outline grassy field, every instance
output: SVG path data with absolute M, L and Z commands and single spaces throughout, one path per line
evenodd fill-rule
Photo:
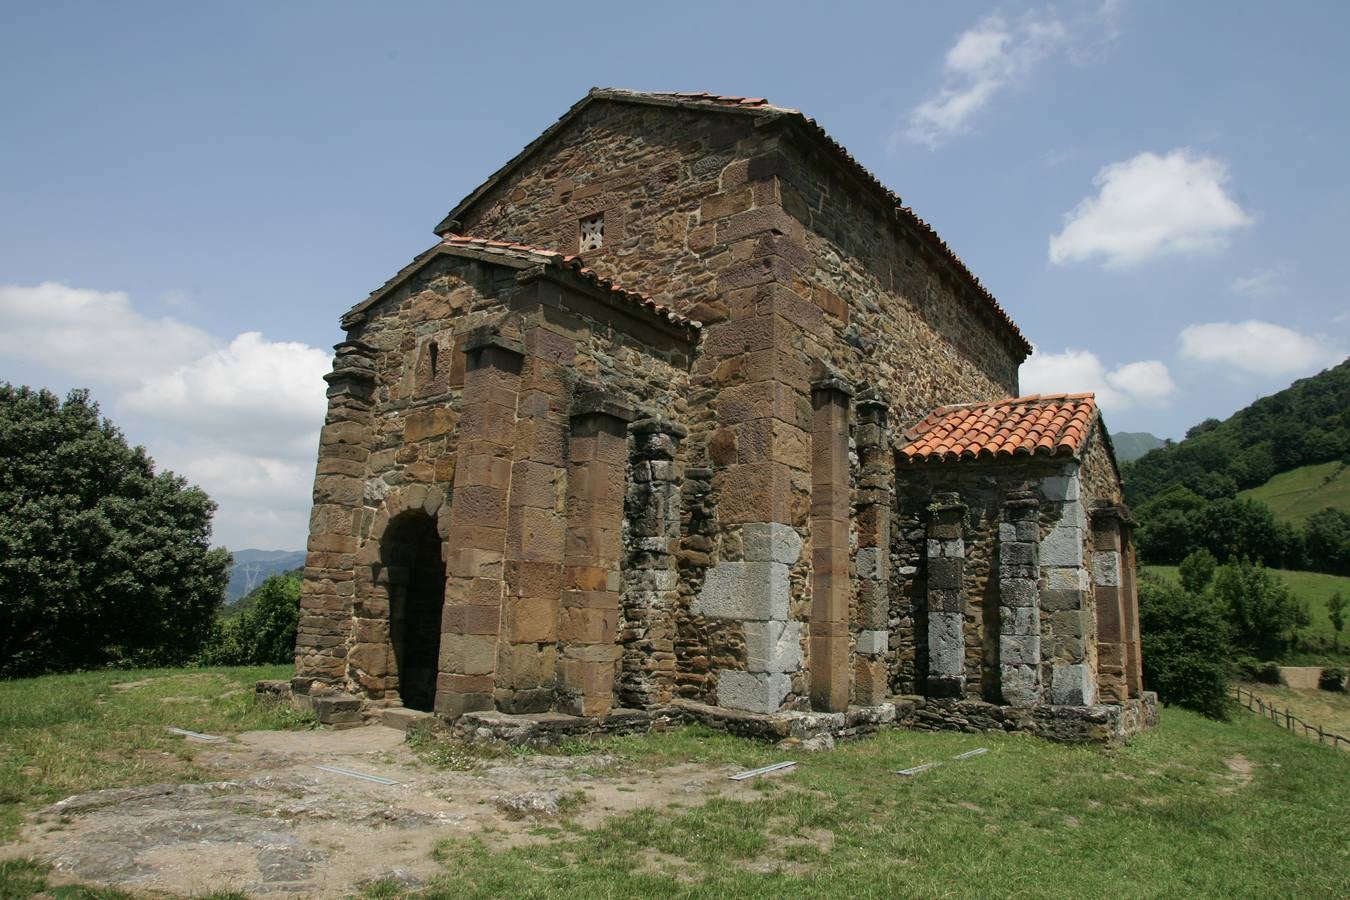
M 290 666 L 179 670 L 103 671 L 0 682 L 0 840 L 13 839 L 23 808 L 49 803 L 84 790 L 171 781 L 208 780 L 208 774 L 194 766 L 193 755 L 204 745 L 188 743 L 165 729 L 170 726 L 215 734 L 229 734 L 252 729 L 307 727 L 309 723 L 286 707 L 255 705 L 252 686 L 257 679 L 288 677 L 293 670 Z M 118 687 L 135 684 L 136 691 Z
M 591 830 L 563 823 L 537 827 L 538 844 L 494 851 L 477 839 L 446 840 L 435 853 L 445 873 L 410 895 L 425 897 L 684 897 L 1097 896 L 1350 897 L 1350 754 L 1302 741 L 1245 712 L 1222 724 L 1169 708 L 1160 727 L 1117 752 L 1062 746 L 1019 736 L 887 732 L 825 754 L 793 754 L 799 765 L 787 776 L 757 780 L 754 801 L 674 797 L 662 807 L 618 816 Z M 4 776 L 13 800 L 26 807 L 79 788 L 164 779 L 165 771 L 115 761 L 178 752 L 182 744 L 164 744 L 164 723 L 215 730 L 295 725 L 212 685 L 245 685 L 261 673 L 255 669 L 131 676 L 155 679 L 158 698 L 213 694 L 190 718 L 157 712 L 153 705 L 120 710 L 112 684 L 129 676 L 74 676 L 0 685 L 0 742 L 27 755 Z M 698 727 L 569 746 L 564 751 L 614 754 L 628 767 L 652 767 L 688 761 L 756 766 L 790 757 L 768 745 L 727 737 Z M 25 898 L 44 890 L 50 876 L 41 862 L 0 863 L 0 898 Z M 43 770 L 75 754 L 98 760 L 78 773 Z M 34 730 L 75 743 L 76 753 L 49 753 Z M 60 888 L 55 896 L 119 898 L 123 893 Z M 895 770 L 934 760 L 945 764 L 909 780 Z M 402 895 L 393 883 L 366 887 L 368 898 Z M 990 752 L 958 763 L 951 757 L 979 746 Z M 187 706 L 176 702 L 157 705 L 182 711 Z
M 1301 634 L 1331 642 L 1335 633 L 1328 617 L 1328 602 L 1333 593 L 1339 591 L 1350 600 L 1350 577 L 1302 571 L 1274 569 L 1270 571 L 1284 580 L 1295 596 L 1307 602 L 1312 622 Z M 1341 652 L 1339 657 L 1334 654 L 1325 661 L 1331 662 L 1350 657 L 1350 626 L 1340 634 Z M 1144 570 L 1173 580 L 1177 579 L 1177 566 L 1147 565 Z M 1321 664 L 1318 660 L 1289 663 L 1314 665 Z
M 1315 690 L 1298 690 L 1282 685 L 1242 682 L 1241 687 L 1280 709 L 1286 709 L 1311 725 L 1320 726 L 1328 731 L 1350 738 L 1350 693 Z
M 1240 492 L 1239 497 L 1258 501 L 1268 506 L 1277 518 L 1301 526 L 1313 514 L 1327 507 L 1350 511 L 1350 468 L 1339 461 L 1306 466 L 1276 475 L 1263 485 Z

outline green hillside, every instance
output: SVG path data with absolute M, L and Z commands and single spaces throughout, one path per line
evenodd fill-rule
M 1283 579 L 1289 586 L 1295 597 L 1307 603 L 1311 618 L 1310 625 L 1300 630 L 1300 637 L 1332 642 L 1335 634 L 1328 616 L 1328 601 L 1333 594 L 1338 592 L 1350 599 L 1350 577 L 1312 572 L 1271 569 L 1272 573 Z M 1146 565 L 1143 570 L 1177 581 L 1178 566 Z M 1341 657 L 1350 657 L 1350 626 L 1340 634 Z M 1320 664 L 1321 659 L 1314 661 L 1300 659 L 1285 661 L 1289 663 Z
M 1119 463 L 1131 462 L 1143 456 L 1149 451 L 1163 447 L 1166 442 L 1161 438 L 1148 432 L 1111 432 L 1111 439 L 1116 458 Z
M 1350 512 L 1350 467 L 1340 461 L 1326 463 L 1304 466 L 1274 476 L 1263 485 L 1239 492 L 1238 497 L 1263 503 L 1273 512 L 1277 519 L 1302 526 L 1311 515 L 1325 508 L 1330 507 Z

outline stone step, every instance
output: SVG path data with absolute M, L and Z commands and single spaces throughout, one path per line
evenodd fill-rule
M 407 732 L 414 724 L 425 722 L 431 722 L 435 716 L 429 712 L 399 707 L 392 707 L 381 710 L 379 714 L 379 723 L 387 727 Z

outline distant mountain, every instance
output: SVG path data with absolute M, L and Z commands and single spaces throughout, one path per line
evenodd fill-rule
M 1131 462 L 1141 457 L 1151 450 L 1163 447 L 1165 440 L 1147 432 L 1111 432 L 1111 440 L 1114 448 L 1117 461 L 1121 463 Z
M 226 602 L 231 603 L 243 597 L 269 577 L 303 567 L 306 553 L 301 551 L 244 549 L 232 551 L 234 563 L 232 567 L 226 592 Z

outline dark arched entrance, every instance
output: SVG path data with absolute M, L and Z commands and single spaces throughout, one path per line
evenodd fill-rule
M 381 542 L 382 558 L 388 572 L 390 623 L 390 635 L 400 698 L 406 708 L 431 711 L 435 700 L 445 576 L 441 542 L 434 518 L 418 510 L 403 513 L 389 523 Z

